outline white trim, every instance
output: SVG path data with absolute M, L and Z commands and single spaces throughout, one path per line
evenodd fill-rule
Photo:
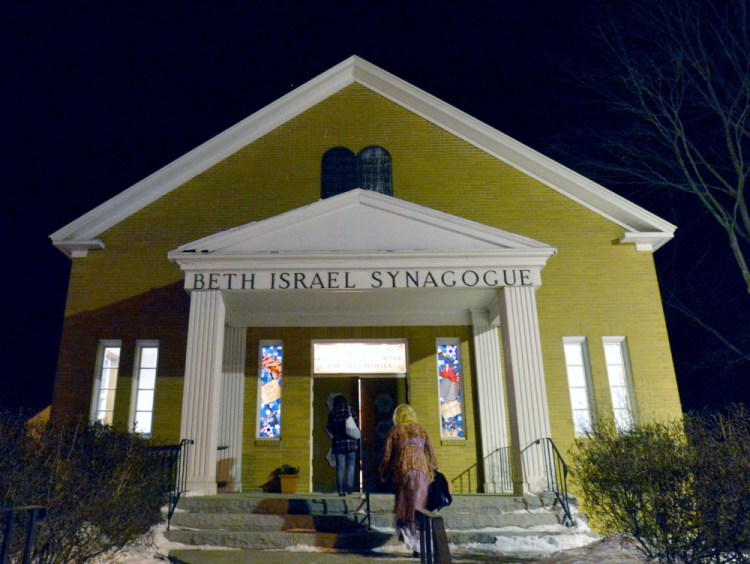
M 591 431 L 596 426 L 597 420 L 595 397 L 593 389 L 593 385 L 588 342 L 586 336 L 565 336 L 562 341 L 563 347 L 563 359 L 566 370 L 566 376 L 568 388 L 571 412 L 573 417 L 573 424 L 574 434 L 576 438 L 585 437 L 587 431 Z M 587 401 L 588 429 L 580 433 L 576 426 L 576 421 L 575 410 L 573 404 L 572 387 L 570 379 L 570 368 L 575 365 L 569 364 L 565 348 L 566 345 L 577 345 L 581 358 L 583 373 L 584 385 L 584 389 Z
M 79 241 L 71 240 L 66 240 L 54 241 L 53 245 L 70 258 L 84 258 L 88 256 L 89 251 L 94 250 L 102 250 L 106 247 L 103 242 L 95 239 L 96 240 L 83 240 Z
M 180 186 L 234 153 L 350 84 L 357 83 L 383 96 L 537 180 L 624 228 L 628 232 L 650 232 L 662 236 L 655 248 L 672 237 L 677 227 L 614 193 L 446 103 L 354 55 L 221 133 L 50 235 L 53 243 L 92 239 L 144 207 Z
M 157 349 L 157 365 L 155 368 L 155 376 L 153 392 L 154 396 L 150 412 L 152 417 L 151 430 L 147 433 L 139 433 L 146 437 L 153 437 L 153 419 L 155 403 L 155 396 L 158 372 L 158 366 L 160 354 L 160 346 L 158 340 L 137 340 L 135 347 L 132 378 L 130 405 L 128 420 L 128 431 L 135 433 L 135 431 L 138 395 L 140 387 L 142 350 L 145 348 L 153 348 Z
M 98 406 L 99 404 L 99 397 L 101 390 L 101 381 L 104 362 L 104 355 L 107 348 L 118 348 L 120 352 L 120 361 L 118 361 L 117 377 L 119 382 L 122 353 L 122 340 L 101 339 L 98 344 L 91 398 L 89 418 L 90 421 L 97 421 L 99 412 Z M 115 388 L 115 400 L 116 398 L 116 386 Z
M 606 357 L 606 345 L 618 345 L 621 360 L 622 360 L 623 377 L 625 381 L 625 389 L 627 393 L 627 407 L 630 417 L 630 429 L 620 429 L 618 426 L 618 431 L 625 431 L 630 430 L 637 424 L 639 419 L 631 366 L 629 356 L 629 350 L 626 336 L 604 336 L 602 339 L 605 367 L 608 379 L 608 387 L 612 402 L 613 414 L 614 416 L 614 398 L 611 397 L 613 393 L 611 377 Z M 617 427 L 617 420 L 615 416 L 615 424 Z

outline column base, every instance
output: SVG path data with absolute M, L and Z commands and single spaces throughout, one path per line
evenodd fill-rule
M 188 478 L 186 487 L 187 491 L 186 495 L 190 497 L 195 496 L 202 496 L 217 495 L 217 485 L 215 481 L 206 481 L 198 479 L 192 479 Z

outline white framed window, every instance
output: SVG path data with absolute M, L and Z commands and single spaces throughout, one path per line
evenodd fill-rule
M 99 344 L 96 363 L 94 383 L 92 394 L 91 410 L 90 419 L 100 421 L 109 425 L 113 424 L 115 400 L 121 353 L 121 341 L 102 340 Z
M 595 416 L 593 396 L 593 390 L 587 341 L 585 337 L 563 337 L 563 346 L 573 418 L 575 437 L 583 437 L 592 431 L 595 420 Z
M 603 337 L 603 346 L 612 402 L 614 420 L 616 429 L 621 432 L 631 430 L 636 420 L 636 412 L 632 387 L 632 378 L 629 361 L 626 338 L 619 336 Z
M 137 341 L 134 362 L 133 395 L 132 393 L 130 427 L 137 433 L 148 436 L 152 435 L 153 419 L 153 412 L 159 351 L 158 341 Z

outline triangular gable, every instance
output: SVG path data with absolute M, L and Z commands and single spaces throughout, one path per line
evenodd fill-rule
M 356 189 L 259 222 L 254 222 L 183 245 L 169 255 L 172 259 L 184 254 L 206 257 L 213 255 L 246 255 L 260 253 L 343 253 L 404 252 L 409 253 L 492 252 L 539 253 L 547 257 L 555 253 L 554 249 L 538 241 L 370 191 Z
M 106 230 L 313 106 L 353 83 L 357 83 L 381 95 L 572 199 L 624 228 L 623 242 L 634 242 L 640 250 L 654 250 L 673 237 L 675 226 L 581 175 L 552 160 L 410 84 L 357 57 L 351 57 L 213 138 L 67 225 L 50 236 L 54 245 L 70 256 L 77 252 L 85 256 L 88 249 L 97 247 L 96 237 Z

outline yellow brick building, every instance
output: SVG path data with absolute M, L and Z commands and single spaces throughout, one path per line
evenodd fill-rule
M 354 56 L 300 87 L 51 235 L 53 243 L 73 260 L 53 404 L 53 418 L 87 417 L 138 430 L 163 443 L 193 438 L 188 480 L 192 492 L 251 491 L 266 487 L 271 472 L 283 463 L 301 467 L 302 490 L 330 491 L 334 473 L 324 459 L 330 443 L 323 429 L 332 395 L 342 392 L 358 410 L 362 427 L 362 486 L 378 487 L 372 474 L 394 406 L 408 401 L 433 438 L 443 472 L 471 491 L 497 493 L 541 488 L 547 476 L 535 440 L 550 437 L 563 454 L 596 420 L 613 417 L 622 429 L 640 421 L 680 416 L 680 405 L 652 254 L 673 236 L 675 226 L 375 66 Z

